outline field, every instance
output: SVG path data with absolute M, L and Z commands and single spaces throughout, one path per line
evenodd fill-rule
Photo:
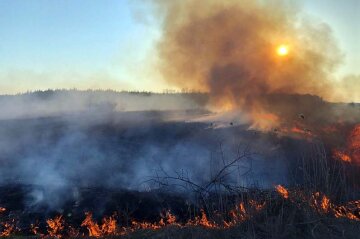
M 34 238 L 52 237 L 65 238 L 101 237 L 110 238 L 358 238 L 360 214 L 359 165 L 339 158 L 334 152 L 334 147 L 356 161 L 356 151 L 346 151 L 348 137 L 356 128 L 356 120 L 337 125 L 335 130 L 325 130 L 332 122 L 316 125 L 318 130 L 275 128 L 271 130 L 259 130 L 251 127 L 236 115 L 216 117 L 200 105 L 193 107 L 187 103 L 173 110 L 168 109 L 116 110 L 116 105 L 109 103 L 87 109 L 88 100 L 84 100 L 76 109 L 63 112 L 71 105 L 62 106 L 61 110 L 41 111 L 41 107 L 35 108 L 31 115 L 19 117 L 15 108 L 13 118 L 9 114 L 0 121 L 1 141 L 0 231 L 2 236 L 13 238 L 29 237 Z M 358 105 L 335 106 L 329 103 L 324 103 L 323 109 L 339 108 L 345 112 L 357 111 Z M 39 98 L 49 104 L 53 96 Z M 143 101 L 151 96 L 135 94 Z M 9 100 L 2 104 L 17 106 Z

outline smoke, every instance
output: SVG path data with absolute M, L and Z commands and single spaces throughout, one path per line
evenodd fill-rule
M 145 190 L 158 188 L 158 184 L 148 183 L 149 178 L 161 175 L 161 169 L 173 176 L 183 173 L 196 182 L 200 183 L 210 177 L 211 170 L 215 171 L 220 167 L 219 162 L 230 161 L 236 157 L 238 143 L 245 146 L 250 140 L 253 146 L 265 151 L 262 156 L 257 155 L 251 161 L 242 161 L 241 165 L 247 171 L 250 164 L 254 166 L 251 177 L 245 181 L 245 177 L 237 178 L 237 184 L 246 185 L 250 180 L 259 181 L 259 185 L 264 186 L 285 181 L 285 174 L 283 150 L 273 150 L 278 143 L 270 141 L 263 136 L 250 133 L 244 133 L 243 128 L 228 128 L 214 129 L 210 127 L 210 123 L 186 122 L 190 118 L 203 116 L 204 112 L 195 102 L 193 98 L 197 96 L 196 102 L 205 96 L 194 94 L 134 94 L 110 92 L 50 91 L 14 96 L 0 96 L 0 186 L 17 184 L 30 186 L 30 190 L 26 192 L 26 206 L 31 210 L 46 207 L 59 210 L 69 200 L 77 201 L 82 199 L 78 192 L 83 188 L 97 187 L 115 189 Z M 219 153 L 219 142 L 224 144 L 223 152 Z M 272 170 L 268 171 L 267 160 L 271 161 Z M 124 112 L 114 102 L 124 106 Z M 166 102 L 162 106 L 159 102 Z M 222 158 L 224 153 L 226 158 Z
M 101 90 L 90 90 L 86 91 L 70 90 L 48 90 L 46 91 L 39 91 L 32 93 L 27 93 L 16 95 L 0 95 L 0 120 L 5 119 L 11 119 L 32 118 L 58 116 L 83 112 L 97 113 L 95 119 L 92 116 L 91 120 L 103 120 L 110 114 L 117 111 L 144 111 L 185 110 L 189 110 L 202 108 L 208 97 L 203 94 L 167 94 L 147 93 L 125 92 L 118 92 L 110 90 L 105 91 Z
M 26 202 L 30 208 L 44 205 L 55 208 L 60 207 L 66 200 L 76 198 L 78 187 L 109 187 L 138 189 L 141 181 L 146 176 L 152 174 L 152 170 L 156 166 L 148 155 L 156 148 L 162 147 L 151 141 L 142 140 L 142 135 L 151 130 L 152 125 L 175 118 L 187 118 L 186 110 L 194 111 L 203 107 L 198 103 L 206 100 L 206 95 L 200 94 L 159 94 L 106 91 L 49 90 L 17 95 L 0 95 L 0 186 L 8 184 L 28 184 L 34 186 L 27 196 Z M 153 133 L 149 133 L 148 137 L 152 137 Z M 166 115 L 163 111 L 169 111 Z M 195 147 L 193 152 L 199 149 Z
M 360 102 L 360 93 L 359 95 L 360 89 L 360 83 L 359 85 L 360 79 L 360 75 L 349 75 L 345 77 L 339 82 L 338 81 L 337 90 L 337 94 L 343 102 L 349 101 L 349 99 L 353 102 Z
M 333 98 L 334 90 L 332 75 L 341 61 L 342 55 L 336 44 L 329 26 L 324 23 L 311 19 L 301 12 L 299 7 L 290 1 L 275 0 L 271 1 L 235 0 L 224 1 L 208 0 L 204 1 L 180 0 L 172 1 L 155 1 L 156 10 L 163 18 L 163 34 L 158 44 L 159 62 L 161 71 L 166 79 L 172 84 L 182 88 L 188 88 L 206 91 L 210 93 L 212 107 L 219 111 L 234 109 L 239 109 L 251 114 L 269 111 L 263 107 L 268 100 L 268 95 L 281 93 L 294 94 L 308 94 L 317 95 L 326 99 Z M 282 56 L 278 55 L 276 51 L 281 44 L 288 47 L 288 55 Z

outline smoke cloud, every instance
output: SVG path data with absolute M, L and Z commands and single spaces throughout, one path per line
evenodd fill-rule
M 156 10 L 163 16 L 163 35 L 158 44 L 161 71 L 166 79 L 173 85 L 210 92 L 211 105 L 217 110 L 239 109 L 249 113 L 267 111 L 264 107 L 264 102 L 269 102 L 268 95 L 281 93 L 292 94 L 308 94 L 317 95 L 326 99 L 333 98 L 334 90 L 332 82 L 332 74 L 341 62 L 342 55 L 333 37 L 330 27 L 324 23 L 310 19 L 303 14 L 298 6 L 288 1 L 275 0 L 271 1 L 255 1 L 251 0 L 223 1 L 210 0 L 204 1 L 178 0 L 173 1 L 155 1 Z M 280 56 L 276 51 L 281 44 L 288 47 L 288 55 Z
M 202 100 L 206 103 L 207 95 L 197 94 L 172 94 L 120 93 L 109 91 L 45 91 L 13 96 L 0 96 L 0 187 L 8 185 L 27 185 L 25 204 L 29 210 L 37 210 L 42 207 L 60 210 L 66 201 L 81 201 L 81 188 L 99 188 L 141 190 L 157 189 L 159 184 L 147 181 L 162 174 L 162 169 L 171 175 L 176 175 L 180 171 L 196 182 L 200 183 L 208 178 L 222 166 L 221 162 L 233 160 L 236 156 L 240 145 L 246 145 L 250 140 L 257 153 L 264 153 L 242 161 L 237 172 L 240 174 L 252 167 L 252 174 L 241 177 L 231 171 L 233 175 L 230 179 L 242 185 L 249 185 L 255 181 L 261 186 L 268 187 L 275 183 L 281 183 L 285 181 L 284 151 L 276 148 L 278 142 L 269 141 L 265 135 L 257 135 L 249 132 L 245 134 L 243 128 L 224 128 L 214 129 L 210 127 L 210 123 L 188 122 L 188 120 L 209 114 L 198 103 Z M 223 152 L 220 152 L 219 143 L 223 143 Z M 271 171 L 267 165 L 267 160 L 271 161 Z

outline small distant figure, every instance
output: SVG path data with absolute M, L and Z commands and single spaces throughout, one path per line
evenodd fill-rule
M 233 126 L 233 122 L 230 122 L 230 125 Z

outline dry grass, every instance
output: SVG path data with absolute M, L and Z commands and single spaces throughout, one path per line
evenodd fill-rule
M 204 209 L 210 222 L 219 225 L 214 228 L 198 225 L 183 226 L 169 225 L 156 230 L 150 229 L 140 229 L 122 236 L 105 236 L 100 238 L 151 239 L 233 239 L 237 238 L 252 239 L 265 239 L 269 238 L 280 239 L 292 239 L 308 238 L 321 239 L 360 238 L 360 207 L 350 209 L 356 219 L 347 218 L 348 214 L 344 213 L 344 217 L 340 217 L 335 213 L 337 208 L 350 200 L 359 199 L 358 182 L 359 173 L 352 166 L 349 170 L 347 163 L 332 160 L 321 145 L 314 145 L 314 148 L 300 156 L 293 166 L 291 165 L 292 185 L 287 189 L 289 196 L 285 197 L 273 190 L 250 189 L 234 193 L 234 191 L 223 193 L 218 192 L 205 196 L 202 190 L 197 191 L 199 199 L 197 205 L 190 209 L 192 217 L 199 216 L 200 209 Z M 235 212 L 235 216 L 230 216 L 234 206 L 240 204 L 244 205 L 242 209 Z M 223 227 L 223 222 L 234 222 L 231 227 Z M 322 207 L 324 196 L 329 200 L 327 206 Z M 217 178 L 211 182 L 217 184 L 221 175 L 217 173 Z M 24 236 L 15 236 L 7 238 L 24 238 Z M 25 237 L 29 239 L 38 237 Z M 221 172 L 226 171 L 221 168 Z

